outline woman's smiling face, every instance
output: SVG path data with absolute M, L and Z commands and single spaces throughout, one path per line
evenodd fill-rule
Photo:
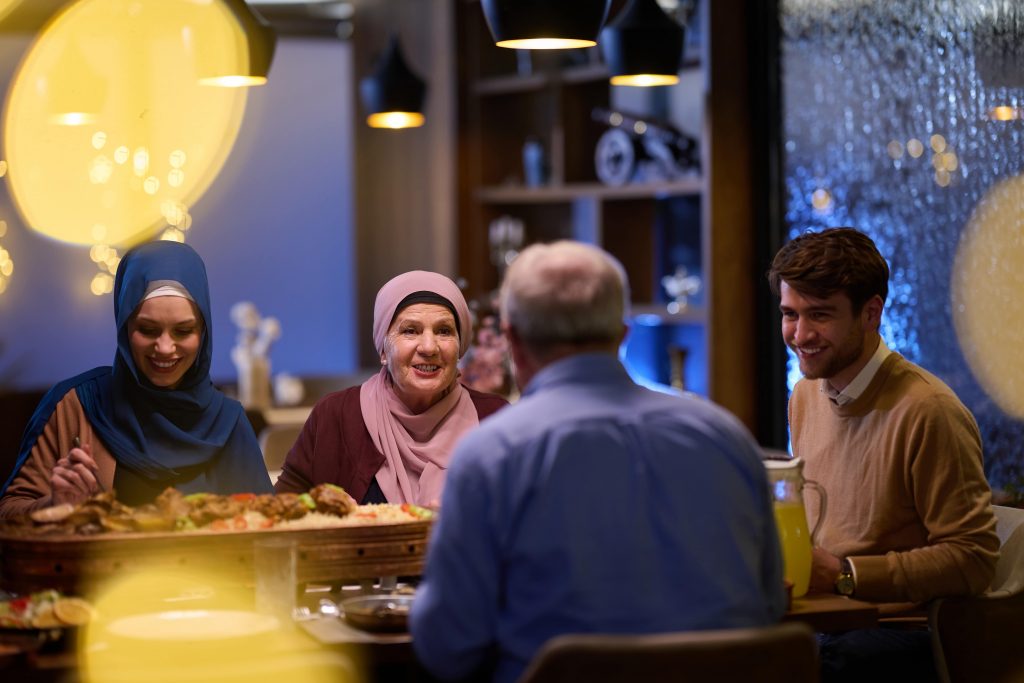
M 420 303 L 410 305 L 398 312 L 388 331 L 381 358 L 386 364 L 397 395 L 412 412 L 421 413 L 445 396 L 454 384 L 458 372 L 459 336 L 454 316 L 448 308 L 439 304 Z
M 174 389 L 179 385 L 184 375 L 195 361 L 201 344 L 203 322 L 193 303 L 187 299 L 177 296 L 158 296 L 143 301 L 128 324 L 128 339 L 135 365 L 153 385 L 161 388 Z

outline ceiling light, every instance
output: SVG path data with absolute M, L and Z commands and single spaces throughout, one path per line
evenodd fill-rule
M 411 71 L 401 51 L 397 34 L 392 34 L 384 53 L 379 59 L 373 72 L 360 82 L 360 91 L 364 107 L 367 113 L 367 122 L 371 127 L 396 129 L 422 126 L 425 120 L 423 114 L 423 105 L 426 93 L 425 81 Z
M 597 36 L 607 15 L 612 0 L 482 0 L 481 5 L 496 46 L 520 49 L 561 49 L 590 47 L 596 44 Z
M 600 33 L 600 46 L 611 75 L 612 85 L 643 86 L 673 85 L 678 82 L 678 72 L 681 64 L 685 29 L 666 14 L 655 0 L 631 0 L 627 7 Z

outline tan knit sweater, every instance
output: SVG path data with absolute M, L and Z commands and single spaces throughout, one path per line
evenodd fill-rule
M 86 417 L 76 392 L 73 388 L 58 403 L 24 464 L 0 501 L 0 519 L 14 516 L 51 505 L 50 477 L 57 460 L 70 453 L 75 435 L 79 437 L 82 444 L 90 444 L 91 453 L 99 468 L 99 482 L 105 490 L 109 490 L 113 483 L 116 461 L 96 435 Z
M 923 602 L 939 596 L 976 594 L 986 590 L 992 577 L 999 546 L 991 504 L 991 492 L 983 471 L 980 435 L 972 415 L 942 381 L 894 352 L 886 359 L 861 397 L 841 408 L 820 391 L 820 381 L 800 380 L 788 405 L 794 455 L 805 459 L 804 476 L 823 485 L 829 496 L 825 518 L 816 542 L 835 556 L 851 558 L 857 582 L 855 597 L 866 600 Z M 817 501 L 808 495 L 808 518 L 812 524 L 818 517 Z

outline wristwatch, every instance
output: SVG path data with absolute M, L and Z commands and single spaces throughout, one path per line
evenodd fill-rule
M 856 589 L 856 584 L 852 566 L 848 558 L 843 558 L 840 563 L 840 573 L 836 578 L 834 583 L 836 592 L 841 595 L 846 596 L 852 596 Z

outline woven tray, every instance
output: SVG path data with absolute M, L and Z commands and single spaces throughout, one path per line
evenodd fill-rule
M 295 540 L 297 549 L 297 578 L 300 583 L 336 583 L 387 576 L 415 576 L 421 574 L 431 521 L 414 522 L 315 529 L 170 533 L 123 533 L 92 536 L 25 536 L 0 533 L 0 587 L 20 593 L 49 588 L 77 594 L 87 594 L 111 575 L 145 568 L 214 570 L 247 584 L 253 581 L 253 541 L 279 537 Z

